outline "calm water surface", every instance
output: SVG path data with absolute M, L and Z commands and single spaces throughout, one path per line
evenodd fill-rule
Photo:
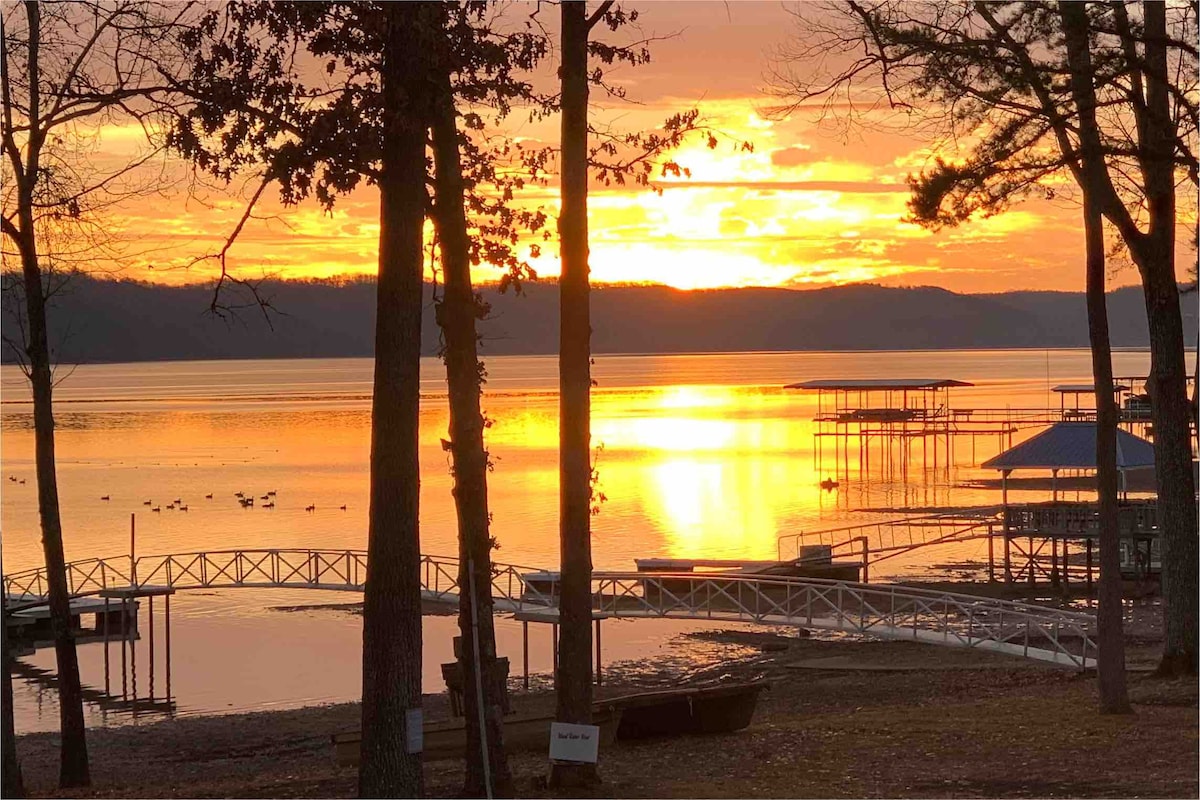
M 999 492 L 963 485 L 991 475 L 974 465 L 998 452 L 998 438 L 956 438 L 953 466 L 928 464 L 916 447 L 907 473 L 857 470 L 832 493 L 818 485 L 835 471 L 831 446 L 815 447 L 816 396 L 782 389 L 783 384 L 818 378 L 956 378 L 977 385 L 953 391 L 957 408 L 1057 407 L 1047 389 L 1058 383 L 1091 383 L 1087 351 L 955 351 L 910 353 L 771 353 L 661 356 L 599 356 L 594 369 L 593 437 L 605 504 L 594 521 L 594 562 L 598 569 L 629 569 L 635 556 L 773 558 L 781 534 L 890 517 L 885 507 L 990 504 Z M 68 560 L 128 554 L 130 513 L 136 513 L 138 555 L 247 547 L 366 548 L 371 363 L 368 359 L 84 365 L 56 388 L 58 471 Z M 354 699 L 360 694 L 361 621 L 352 614 L 327 610 L 279 611 L 278 606 L 352 602 L 354 595 L 305 591 L 226 590 L 178 595 L 172 602 L 172 691 L 179 714 L 252 709 Z M 487 442 L 496 467 L 488 486 L 501 562 L 552 567 L 557 563 L 557 361 L 552 357 L 491 357 L 484 406 L 493 421 Z M 28 385 L 16 368 L 2 367 L 0 430 L 4 479 L 0 508 L 5 572 L 41 564 Z M 447 426 L 444 367 L 428 358 L 422 372 L 422 552 L 453 555 L 456 535 L 448 455 L 440 448 Z M 123 674 L 116 646 L 110 649 L 107 694 L 103 644 L 80 646 L 84 682 L 97 691 L 88 711 L 94 725 L 135 720 L 121 697 L 150 696 L 149 645 L 144 615 L 142 635 Z M 58 719 L 49 682 L 54 653 L 46 648 L 22 660 L 28 677 L 17 684 L 16 710 L 20 730 L 53 729 Z M 605 632 L 606 661 L 661 655 L 663 642 L 688 626 L 675 621 L 611 622 Z M 977 544 L 886 561 L 873 570 L 873 579 L 936 574 L 935 565 L 979 557 Z M 453 618 L 426 618 L 426 687 L 440 687 L 439 663 L 449 660 Z M 501 652 L 519 664 L 521 627 L 510 619 L 498 622 Z M 1149 354 L 1123 351 L 1113 359 L 1117 375 L 1145 374 Z M 549 670 L 549 636 L 533 631 L 531 668 Z M 277 491 L 275 509 L 241 508 L 233 493 L 261 494 Z M 156 646 L 155 697 L 165 693 L 161 627 Z M 187 513 L 164 508 L 177 497 L 189 506 Z M 151 514 L 145 500 L 164 507 Z

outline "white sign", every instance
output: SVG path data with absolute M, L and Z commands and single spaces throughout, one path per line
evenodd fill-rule
M 553 722 L 551 725 L 549 758 L 554 761 L 581 763 L 597 763 L 600 734 L 600 729 L 596 726 Z
M 406 753 L 415 754 L 423 752 L 423 723 L 422 708 L 407 709 L 405 719 L 406 745 Z

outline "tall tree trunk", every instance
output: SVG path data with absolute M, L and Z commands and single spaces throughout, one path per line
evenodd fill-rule
M 1165 626 L 1165 651 L 1159 666 L 1160 674 L 1197 673 L 1197 615 L 1200 611 L 1197 518 L 1181 311 L 1174 263 L 1175 197 L 1173 157 L 1175 128 L 1171 118 L 1166 47 L 1165 5 L 1161 3 L 1146 3 L 1144 9 L 1145 114 L 1139 117 L 1139 156 L 1149 221 L 1149 232 L 1125 237 L 1142 279 L 1150 335 L 1151 371 L 1148 382 L 1155 447 Z M 1060 3 L 1074 98 L 1079 117 L 1079 139 L 1083 157 L 1084 188 L 1096 202 L 1105 197 L 1104 214 L 1117 223 L 1126 212 L 1110 185 L 1101 192 L 1108 178 L 1096 115 L 1096 98 L 1090 54 L 1086 3 Z
M 1142 158 L 1150 225 L 1148 234 L 1130 251 L 1141 271 L 1150 333 L 1152 364 L 1149 389 L 1155 440 L 1165 626 L 1164 651 L 1158 670 L 1161 675 L 1197 674 L 1200 597 L 1195 473 L 1192 464 L 1190 414 L 1183 330 L 1174 254 L 1176 214 L 1174 172 L 1175 126 L 1171 115 L 1165 3 L 1144 4 L 1147 119 Z
M 359 791 L 361 797 L 420 797 L 423 793 L 422 756 L 407 746 L 409 727 L 421 713 L 422 617 L 420 585 L 418 424 L 423 255 L 423 227 L 426 200 L 425 179 L 426 79 L 422 68 L 421 4 L 383 4 L 385 39 L 381 73 L 385 133 L 381 156 L 379 261 L 370 468 L 370 499 L 367 579 L 364 592 L 362 734 Z
M 0 795 L 6 798 L 18 798 L 26 796 L 16 747 L 12 683 L 12 665 L 15 658 L 10 648 L 7 604 L 5 597 L 0 597 L 0 655 L 3 659 L 4 675 L 3 696 L 0 700 L 3 707 L 0 711 L 3 716 L 2 746 L 3 750 L 2 761 L 0 765 Z
M 1083 3 L 1063 3 L 1059 5 L 1070 69 L 1072 94 L 1079 113 L 1086 265 L 1086 300 L 1097 414 L 1096 427 L 1097 486 L 1099 511 L 1100 569 L 1098 625 L 1098 671 L 1101 713 L 1131 713 L 1126 686 L 1119 548 L 1117 446 L 1118 412 L 1115 401 L 1105 289 L 1105 262 L 1103 216 L 1096 200 L 1105 168 L 1096 117 L 1089 46 L 1087 10 Z
M 587 123 L 588 101 L 587 50 L 588 29 L 586 5 L 582 0 L 565 0 L 561 3 L 562 43 L 561 85 L 562 89 L 560 249 L 560 425 L 559 436 L 560 498 L 560 628 L 558 665 L 555 676 L 558 721 L 588 725 L 591 720 L 592 687 L 591 650 L 591 596 L 590 333 L 587 196 Z M 594 765 L 555 765 L 550 776 L 553 787 L 593 784 L 597 778 Z
M 435 219 L 445 286 L 443 299 L 437 310 L 437 321 L 444 334 L 450 414 L 449 422 L 459 540 L 459 626 L 462 640 L 461 663 L 467 743 L 463 796 L 512 796 L 512 780 L 503 744 L 503 698 L 505 678 L 497 667 L 491 584 L 492 565 L 487 488 L 488 455 L 484 441 L 485 422 L 480 407 L 482 368 L 477 356 L 476 319 L 486 314 L 486 306 L 474 296 L 471 280 L 469 245 L 455 107 L 449 73 L 442 67 L 435 79 L 437 88 L 432 122 L 435 165 Z M 481 702 L 486 745 L 486 768 L 481 753 Z M 480 669 L 476 671 L 476 642 Z
M 1168 239 L 1142 249 L 1143 283 L 1150 331 L 1151 373 L 1148 383 L 1155 445 L 1164 613 L 1164 651 L 1157 671 L 1161 676 L 1197 674 L 1198 577 L 1197 516 L 1194 469 L 1192 459 L 1189 399 L 1186 390 L 1186 369 L 1182 321 L 1173 266 L 1173 244 Z
M 1086 298 L 1097 413 L 1096 438 L 1098 476 L 1100 567 L 1098 626 L 1098 676 L 1101 713 L 1113 714 L 1131 713 L 1126 684 L 1122 597 L 1119 550 L 1118 497 L 1118 476 L 1116 450 L 1118 411 L 1115 399 L 1105 292 L 1105 254 L 1102 216 L 1085 191 L 1084 208 L 1084 225 L 1086 244 Z
M 35 125 L 27 143 L 27 156 L 24 174 L 18 185 L 18 237 L 29 331 L 26 349 L 29 365 L 33 399 L 36 473 L 38 488 L 38 505 L 49 594 L 50 619 L 58 672 L 61 740 L 60 787 L 65 788 L 91 785 L 79 668 L 75 642 L 71 630 L 70 604 L 56 473 L 54 420 L 52 402 L 53 387 L 46 317 L 46 304 L 39 261 L 34 214 L 34 190 L 40 170 L 39 157 L 45 134 Z M 30 32 L 28 49 L 30 120 L 38 121 L 40 113 L 38 85 L 39 80 L 40 10 L 38 3 L 28 0 L 25 5 Z

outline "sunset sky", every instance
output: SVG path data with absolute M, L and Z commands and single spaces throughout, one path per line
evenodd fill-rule
M 696 139 L 675 155 L 691 172 L 691 178 L 660 182 L 661 194 L 637 187 L 594 187 L 590 198 L 594 281 L 663 283 L 683 288 L 760 285 L 806 287 L 864 281 L 896 285 L 937 285 L 959 292 L 989 292 L 1023 288 L 1082 290 L 1083 272 L 1079 211 L 1067 189 L 1057 201 L 1030 200 L 997 217 L 935 234 L 901 222 L 907 197 L 905 177 L 932 162 L 931 143 L 867 115 L 852 132 L 818 120 L 818 109 L 803 109 L 782 120 L 769 119 L 776 100 L 767 92 L 774 55 L 797 28 L 783 4 L 771 2 L 642 3 L 641 35 L 675 35 L 654 44 L 652 64 L 616 69 L 608 77 L 627 88 L 630 103 L 595 95 L 594 116 L 624 130 L 651 128 L 672 113 L 698 105 L 708 123 L 728 136 L 715 151 Z M 318 277 L 375 272 L 378 194 L 367 187 L 341 200 L 329 216 L 313 203 L 286 209 L 273 200 L 262 208 L 276 218 L 249 224 L 228 262 L 244 276 Z M 241 215 L 246 187 L 238 184 L 226 195 L 209 193 L 202 204 L 180 192 L 123 206 L 111 217 L 111 226 L 138 242 L 123 267 L 123 275 L 179 283 L 207 279 L 216 267 L 212 262 L 181 269 L 198 254 L 215 250 Z M 556 142 L 558 120 L 523 125 L 517 113 L 504 131 L 531 142 Z M 556 184 L 529 192 L 520 202 L 556 212 Z M 556 241 L 533 264 L 541 276 L 557 274 Z M 1137 282 L 1135 270 L 1114 264 L 1113 285 Z M 495 269 L 478 269 L 476 279 L 494 279 Z M 739 151 L 737 141 L 752 141 L 754 152 Z M 606 36 L 636 38 L 636 31 Z

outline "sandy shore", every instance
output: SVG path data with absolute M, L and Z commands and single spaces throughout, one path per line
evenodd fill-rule
M 716 656 L 685 677 L 688 682 L 765 677 L 773 681 L 749 729 L 730 734 L 617 744 L 602 754 L 600 797 L 986 797 L 1194 797 L 1200 792 L 1195 681 L 1160 681 L 1141 671 L 1129 675 L 1136 714 L 1124 718 L 1098 715 L 1094 676 L 1000 655 L 902 642 L 830 641 L 776 633 L 720 631 L 689 634 Z M 356 703 L 285 711 L 204 717 L 89 731 L 94 788 L 71 796 L 134 797 L 351 797 L 355 793 L 356 770 L 335 765 L 329 734 L 358 726 Z M 27 784 L 36 795 L 56 796 L 57 737 L 48 733 L 22 736 L 18 745 Z M 678 663 L 625 665 L 608 673 L 603 695 L 681 682 Z M 546 754 L 525 752 L 511 758 L 520 796 L 545 797 Z M 430 796 L 455 797 L 463 778 L 461 761 L 427 764 L 426 779 Z M 552 708 L 553 698 L 541 680 L 537 689 L 514 693 L 514 707 L 523 712 Z M 427 718 L 447 716 L 445 695 L 426 697 Z M 1131 651 L 1132 663 L 1151 663 L 1154 646 L 1142 644 Z

